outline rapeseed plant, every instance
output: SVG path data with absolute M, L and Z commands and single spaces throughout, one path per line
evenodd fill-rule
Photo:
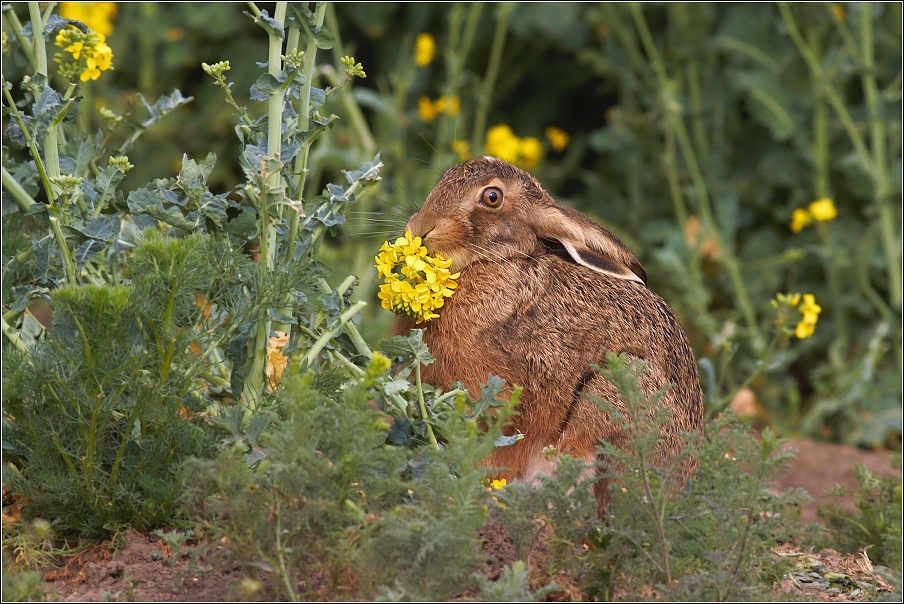
M 552 147 L 557 152 L 564 150 L 568 145 L 570 141 L 570 136 L 564 131 L 558 128 L 550 126 L 543 130 Z
M 112 63 L 113 55 L 112 50 L 105 42 L 106 38 L 104 34 L 91 30 L 85 33 L 71 25 L 59 31 L 55 39 L 55 45 L 63 50 L 55 55 L 54 61 L 59 65 L 59 75 L 73 80 L 77 74 L 80 81 L 97 80 L 101 72 L 113 69 Z
M 837 217 L 837 212 L 833 200 L 829 198 L 822 198 L 809 204 L 808 209 L 798 208 L 793 211 L 790 229 L 794 232 L 798 232 L 815 221 L 830 221 Z
M 63 2 L 60 6 L 59 15 L 65 18 L 80 21 L 99 34 L 107 36 L 113 32 L 113 21 L 117 15 L 118 11 L 117 3 L 113 2 Z
M 421 33 L 416 37 L 415 44 L 415 64 L 420 67 L 428 66 L 432 61 L 435 55 L 436 47 L 436 43 L 434 37 L 428 33 Z
M 503 124 L 490 128 L 486 134 L 485 150 L 486 154 L 516 164 L 525 169 L 529 169 L 538 163 L 544 154 L 540 141 L 534 137 L 519 138 L 515 135 L 510 126 Z

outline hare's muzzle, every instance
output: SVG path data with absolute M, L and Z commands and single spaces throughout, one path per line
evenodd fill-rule
M 435 223 L 426 219 L 421 212 L 418 212 L 409 219 L 406 225 L 406 231 L 411 231 L 412 235 L 424 239 L 435 229 Z

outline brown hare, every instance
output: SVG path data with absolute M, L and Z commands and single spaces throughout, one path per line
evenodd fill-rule
M 619 428 L 583 394 L 592 393 L 618 405 L 617 389 L 589 366 L 604 364 L 606 351 L 622 352 L 649 363 L 641 385 L 648 395 L 670 382 L 664 401 L 672 411 L 666 428 L 665 455 L 679 448 L 679 433 L 702 428 L 702 396 L 695 360 L 683 329 L 667 304 L 646 285 L 646 274 L 637 259 L 615 235 L 579 212 L 558 205 L 528 173 L 504 161 L 488 157 L 468 161 L 445 172 L 420 210 L 409 219 L 407 227 L 430 250 L 453 260 L 451 271 L 461 272 L 456 293 L 444 303 L 438 318 L 419 326 L 425 329 L 424 339 L 437 361 L 424 368 L 424 381 L 447 388 L 459 380 L 475 395 L 490 373 L 524 389 L 510 431 L 525 434 L 517 444 L 497 449 L 486 464 L 505 469 L 500 478 L 529 480 L 538 473 L 553 473 L 554 467 L 541 452 L 547 445 L 591 463 L 596 461 L 596 444 L 602 439 L 618 445 L 625 440 Z M 407 336 L 415 322 L 399 317 L 394 331 Z M 598 483 L 596 493 L 602 507 L 608 499 L 605 484 Z

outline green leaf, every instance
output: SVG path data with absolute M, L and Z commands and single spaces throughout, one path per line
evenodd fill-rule
M 117 187 L 122 181 L 124 174 L 114 166 L 107 166 L 98 176 L 95 182 L 94 187 L 98 194 L 98 198 L 95 202 L 95 205 L 106 205 L 109 200 L 115 195 Z
M 730 75 L 736 87 L 746 92 L 750 105 L 751 113 L 757 121 L 769 128 L 774 138 L 780 141 L 784 141 L 790 138 L 794 134 L 799 118 L 793 108 L 794 99 L 789 89 L 782 86 L 776 77 L 765 71 L 751 72 L 733 71 Z
M 163 117 L 177 108 L 194 100 L 194 97 L 183 97 L 180 90 L 176 89 L 170 96 L 161 96 L 152 106 L 148 103 L 143 95 L 139 95 L 142 102 L 151 115 L 141 123 L 142 127 L 147 128 L 160 122 Z
M 505 384 L 505 380 L 497 376 L 490 374 L 486 385 L 481 385 L 481 395 L 476 403 L 473 415 L 478 416 L 482 415 L 488 408 L 505 405 L 505 401 L 501 401 L 496 399 L 502 388 Z
M 189 158 L 187 154 L 184 154 L 182 168 L 179 174 L 179 179 L 188 181 L 193 180 L 200 180 L 201 184 L 206 182 L 216 163 L 217 159 L 216 153 L 210 152 L 204 160 L 199 164 L 194 160 Z
M 380 344 L 380 350 L 385 353 L 388 357 L 404 359 L 411 358 L 424 365 L 428 365 L 434 362 L 435 358 L 431 355 L 423 339 L 424 330 L 420 329 L 413 329 L 410 336 L 397 336 Z
M 225 230 L 232 235 L 240 239 L 250 240 L 257 236 L 258 232 L 258 223 L 255 215 L 246 211 L 244 211 L 235 218 L 226 223 Z
M 246 11 L 243 11 L 244 14 L 250 17 L 269 34 L 274 35 L 281 40 L 285 38 L 284 28 L 279 22 L 269 16 L 268 12 L 262 9 L 260 17 Z
M 390 397 L 396 394 L 400 394 L 406 392 L 410 389 L 411 385 L 409 381 L 405 379 L 398 379 L 396 380 L 390 381 L 383 383 L 383 392 L 385 396 Z

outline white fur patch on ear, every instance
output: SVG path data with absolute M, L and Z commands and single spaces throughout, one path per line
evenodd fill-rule
M 618 271 L 616 267 L 612 267 L 599 256 L 590 252 L 579 253 L 572 243 L 565 239 L 561 239 L 560 242 L 574 261 L 579 264 L 599 273 L 609 275 L 618 279 L 629 280 L 645 285 L 642 279 L 632 272 L 623 273 Z

